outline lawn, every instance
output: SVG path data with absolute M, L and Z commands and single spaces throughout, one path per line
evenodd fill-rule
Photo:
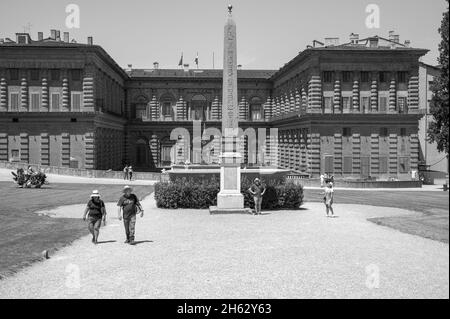
M 42 251 L 50 249 L 60 248 L 69 244 L 78 238 L 87 234 L 86 224 L 82 220 L 70 219 L 56 219 L 44 216 L 39 216 L 33 212 L 67 205 L 86 203 L 93 188 L 99 190 L 105 202 L 116 202 L 121 194 L 122 186 L 118 185 L 95 185 L 73 184 L 52 184 L 41 189 L 21 189 L 9 182 L 0 182 L 0 191 L 4 195 L 0 209 L 0 275 L 14 272 L 40 258 Z M 153 186 L 135 186 L 134 191 L 141 199 L 153 191 Z M 81 217 L 83 212 L 79 212 Z
M 412 234 L 448 243 L 449 241 L 449 192 L 421 191 L 385 191 L 335 190 L 335 203 L 367 205 L 385 207 L 395 207 L 422 213 L 422 215 L 417 217 L 397 217 L 373 218 L 369 220 L 383 226 L 391 227 L 406 233 Z M 322 202 L 322 196 L 318 195 L 319 190 L 305 189 L 305 201 Z

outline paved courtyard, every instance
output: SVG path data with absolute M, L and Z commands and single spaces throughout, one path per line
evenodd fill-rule
M 138 219 L 137 232 L 138 246 L 123 245 L 124 236 L 122 226 L 115 218 L 117 212 L 110 203 L 109 223 L 102 231 L 100 240 L 104 243 L 97 246 L 91 245 L 89 235 L 53 255 L 50 259 L 36 264 L 0 282 L 0 298 L 320 298 L 449 298 L 449 248 L 448 244 L 408 234 L 367 221 L 371 217 L 417 215 L 399 208 L 385 208 L 338 203 L 335 208 L 339 218 L 325 218 L 321 203 L 306 203 L 304 209 L 297 211 L 270 212 L 262 216 L 232 215 L 210 216 L 207 211 L 185 210 L 168 211 L 156 209 L 153 198 L 149 197 L 143 202 L 147 213 L 144 219 Z M 74 206 L 50 212 L 53 217 L 79 217 L 79 209 Z

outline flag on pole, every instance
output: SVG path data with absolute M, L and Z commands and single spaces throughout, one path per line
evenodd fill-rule
M 195 60 L 195 63 L 197 66 L 198 69 L 199 59 L 198 52 Z
M 181 66 L 183 66 L 183 52 L 182 54 L 178 65 Z

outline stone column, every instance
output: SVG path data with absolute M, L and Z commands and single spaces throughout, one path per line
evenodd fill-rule
M 373 79 L 371 85 L 371 99 L 370 97 L 371 112 L 376 113 L 378 110 L 378 85 L 377 80 Z
M 48 82 L 46 77 L 45 75 L 42 79 L 41 85 L 42 89 L 41 103 L 41 107 L 43 111 L 50 111 L 49 104 L 49 95 Z
M 280 97 L 275 97 L 275 112 L 274 116 L 277 117 L 281 115 L 281 110 Z
M 28 83 L 26 77 L 23 77 L 21 80 L 21 104 L 20 111 L 25 112 L 29 111 L 28 110 Z
M 245 96 L 243 96 L 239 104 L 239 120 L 246 121 L 248 118 L 248 104 L 246 100 Z
M 158 102 L 156 96 L 153 96 L 150 102 L 150 117 L 152 121 L 158 121 L 159 119 L 159 107 Z
M 342 134 L 338 133 L 334 133 L 334 171 L 336 175 L 340 174 L 341 176 L 343 173 L 343 169 L 342 164 L 343 158 L 342 154 L 343 150 L 342 143 Z
M 70 106 L 69 85 L 69 81 L 67 75 L 65 75 L 62 80 L 62 111 L 71 111 Z
M 300 169 L 303 173 L 304 172 L 308 170 L 307 153 L 307 139 L 305 134 L 306 130 L 301 129 L 300 132 L 300 144 L 301 160 Z
M 271 119 L 272 115 L 272 100 L 270 96 L 267 99 L 265 104 L 264 105 L 264 117 L 266 121 L 269 121 Z
M 176 104 L 176 119 L 177 121 L 181 121 L 185 120 L 185 112 L 184 101 L 182 96 L 181 95 Z M 150 111 L 147 118 L 152 119 L 151 112 L 151 108 L 150 106 Z
M 380 167 L 379 162 L 379 135 L 380 134 L 375 133 L 371 134 L 371 160 L 370 167 L 371 175 L 378 175 Z
M 359 133 L 354 133 L 352 136 L 352 143 L 353 163 L 353 174 L 358 175 L 362 174 L 361 173 L 361 137 Z
M 300 113 L 302 104 L 301 95 L 298 89 L 296 89 L 295 92 L 295 111 Z
M 84 137 L 85 147 L 85 169 L 95 169 L 95 159 L 96 161 L 95 154 L 95 133 L 91 132 L 93 133 L 86 133 Z
M 418 170 L 419 152 L 419 147 L 420 149 L 418 134 L 411 134 L 410 137 L 410 169 L 413 170 Z
M 289 157 L 289 161 L 288 168 L 292 170 L 295 168 L 295 156 L 294 141 L 293 132 L 291 129 L 288 133 L 288 139 Z
M 301 169 L 301 162 L 300 164 L 301 158 L 300 144 L 299 135 L 299 130 L 297 130 L 295 131 L 294 140 L 294 170 L 296 171 L 300 171 Z
M 396 112 L 396 108 L 397 100 L 396 102 L 397 95 L 396 80 L 394 79 L 392 79 L 390 83 L 389 92 L 389 113 L 394 113 Z
M 353 84 L 353 93 L 352 97 L 353 107 L 353 112 L 360 112 L 360 100 L 359 85 L 359 81 L 357 80 L 355 80 Z
M 221 158 L 220 181 L 220 191 L 217 197 L 217 207 L 210 207 L 210 213 L 244 213 L 248 211 L 244 209 L 244 197 L 241 193 L 241 176 L 240 165 L 243 155 L 236 151 L 238 147 L 239 131 L 239 123 L 240 113 L 242 119 L 242 109 L 238 107 L 237 66 L 237 48 L 236 25 L 232 17 L 232 7 L 230 4 L 228 17 L 224 29 L 224 48 L 223 79 L 222 134 L 223 138 Z M 246 102 L 244 98 L 245 106 Z
M 5 77 L 1 77 L 0 80 L 0 111 L 5 112 L 8 110 L 8 89 L 7 82 Z
M 9 157 L 8 140 L 8 134 L 6 133 L 0 133 L 0 161 L 9 161 Z
M 293 93 L 292 94 L 292 90 L 290 94 L 289 105 L 289 112 L 293 113 L 296 109 L 295 97 Z
M 415 75 L 413 76 L 411 76 L 411 77 L 408 84 L 408 113 L 410 113 L 414 114 L 419 113 L 419 77 Z
M 320 174 L 320 134 L 318 133 L 309 133 L 308 137 L 309 141 L 308 145 L 309 147 L 308 154 L 309 152 L 309 161 L 308 159 L 309 173 L 313 176 L 319 176 Z
M 302 86 L 301 93 L 301 104 L 302 114 L 307 113 L 308 107 L 308 97 L 306 89 L 303 87 Z
M 310 80 L 309 83 L 309 87 L 308 89 L 310 113 L 322 113 L 322 86 L 321 77 L 318 75 L 313 75 Z
M 28 163 L 29 163 L 29 135 L 26 133 L 21 133 L 20 136 L 20 158 L 21 162 Z
M 217 96 L 216 95 L 212 103 L 212 120 L 218 121 L 219 119 L 220 121 L 220 113 L 219 109 L 220 109 L 219 97 Z
M 389 174 L 393 177 L 397 176 L 398 172 L 398 139 L 397 134 L 390 134 L 389 137 Z
M 340 80 L 336 80 L 334 86 L 334 97 L 333 101 L 334 109 L 334 113 L 341 113 L 341 84 Z
M 41 159 L 41 163 L 39 164 L 46 166 L 50 166 L 50 138 L 48 133 L 41 133 L 40 138 L 40 147 Z
M 85 110 L 90 111 L 95 111 L 95 92 L 94 73 L 94 69 L 89 67 L 88 71 L 87 69 L 83 78 L 83 105 Z
M 62 141 L 61 144 L 61 156 L 62 166 L 65 167 L 69 167 L 70 165 L 70 150 L 71 146 L 70 139 L 70 134 L 68 133 L 62 133 L 61 136 Z M 111 158 L 111 156 L 107 157 L 110 158 Z

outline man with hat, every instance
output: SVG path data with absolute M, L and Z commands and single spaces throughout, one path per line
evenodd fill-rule
M 255 215 L 259 215 L 261 214 L 262 198 L 266 190 L 266 189 L 261 183 L 260 179 L 258 178 L 257 177 L 254 181 L 253 185 L 249 188 L 249 192 L 253 195 L 255 206 Z
M 119 200 L 117 206 L 119 207 L 118 214 L 118 219 L 121 220 L 123 218 L 126 236 L 126 240 L 125 243 L 131 245 L 135 244 L 135 232 L 136 216 L 138 208 L 141 215 L 141 219 L 144 215 L 144 211 L 136 195 L 132 193 L 132 188 L 129 186 L 125 186 L 123 190 L 123 194 Z
M 89 230 L 93 237 L 92 242 L 97 245 L 102 220 L 106 224 L 106 212 L 105 205 L 101 198 L 100 194 L 98 190 L 94 190 L 88 203 L 83 216 L 83 220 L 86 221 L 88 213 L 89 214 L 88 225 Z

